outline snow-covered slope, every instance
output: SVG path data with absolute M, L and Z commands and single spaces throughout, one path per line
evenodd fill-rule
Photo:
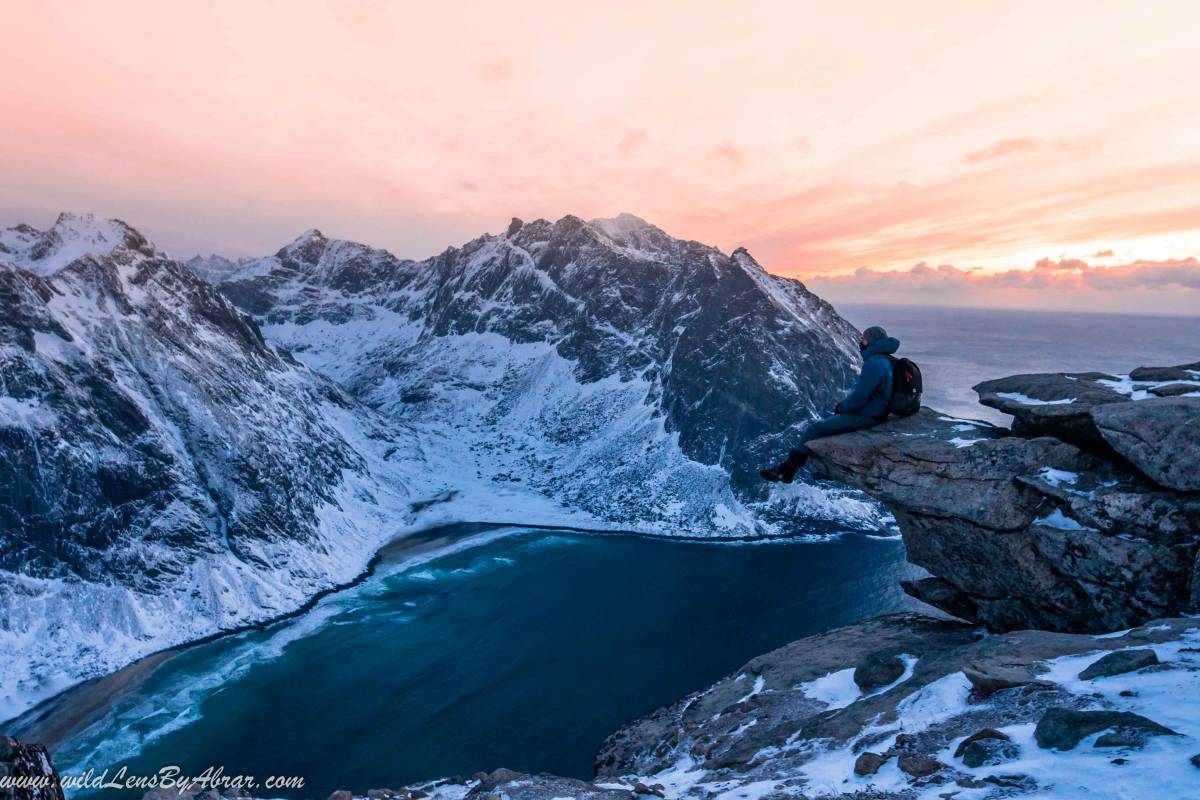
M 676 240 L 638 219 L 520 223 L 420 263 L 309 231 L 272 258 L 230 261 L 210 256 L 191 265 L 221 284 L 222 293 L 121 221 L 63 214 L 47 232 L 23 225 L 0 232 L 0 658 L 0 720 L 69 684 L 117 668 L 150 651 L 294 610 L 319 591 L 357 576 L 384 540 L 419 525 L 466 520 L 634 529 L 664 534 L 743 535 L 786 531 L 770 515 L 799 507 L 816 526 L 875 521 L 876 508 L 842 492 L 799 486 L 766 500 L 747 476 L 787 445 L 781 433 L 833 404 L 856 368 L 854 330 L 799 283 L 770 277 L 742 250 L 728 256 L 697 243 Z
M 151 650 L 295 609 L 316 591 L 356 577 L 381 542 L 405 524 L 412 490 L 437 491 L 436 483 L 399 476 L 417 450 L 411 433 L 371 412 L 331 383 L 265 342 L 255 324 L 213 288 L 122 223 L 63 215 L 49 232 L 23 227 L 0 234 L 14 263 L 0 263 L 0 665 L 0 720 L 67 683 L 115 668 Z
M 873 508 L 849 498 L 800 485 L 766 500 L 756 470 L 783 453 L 799 427 L 834 406 L 857 370 L 856 330 L 799 282 L 768 275 L 744 249 L 730 255 L 696 242 L 677 240 L 633 215 L 608 220 L 514 221 L 503 235 L 486 235 L 425 261 L 406 261 L 376 249 L 309 231 L 271 257 L 244 263 L 219 284 L 228 297 L 259 320 L 267 336 L 377 410 L 422 429 L 444 430 L 465 451 L 461 469 L 466 476 L 507 480 L 625 527 L 673 533 L 754 533 L 796 512 L 812 520 L 873 519 Z
M 118 247 L 150 255 L 153 251 L 143 237 L 131 228 L 118 220 L 100 219 L 91 214 L 78 215 L 62 212 L 50 229 L 42 231 L 24 224 L 0 231 L 0 261 L 14 263 L 40 275 L 50 275 L 84 255 L 104 256 L 110 254 Z

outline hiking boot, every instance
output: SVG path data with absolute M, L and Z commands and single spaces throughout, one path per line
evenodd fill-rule
M 795 450 L 791 450 L 787 459 L 778 466 L 760 471 L 760 475 L 764 481 L 773 482 L 792 483 L 798 470 L 803 467 L 808 458 L 807 454 Z
M 791 483 L 795 476 L 786 478 L 779 466 L 766 469 L 760 471 L 760 475 L 765 482 L 776 482 Z

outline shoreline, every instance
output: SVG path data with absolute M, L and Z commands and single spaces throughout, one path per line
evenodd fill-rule
M 186 650 L 249 631 L 260 630 L 306 614 L 326 597 L 355 587 L 372 577 L 381 563 L 405 555 L 420 555 L 488 531 L 517 526 L 507 523 L 458 522 L 436 524 L 424 529 L 399 534 L 382 545 L 355 578 L 319 591 L 292 611 L 253 623 L 223 630 L 142 656 L 118 670 L 74 684 L 43 700 L 19 715 L 0 723 L 6 733 L 44 745 L 51 751 L 66 738 L 95 721 L 115 702 L 142 684 L 162 665 Z M 458 536 L 454 536 L 455 529 L 462 529 Z
M 509 522 L 459 521 L 435 523 L 420 529 L 400 533 L 381 546 L 355 579 L 320 590 L 293 611 L 256 622 L 220 631 L 145 655 L 117 670 L 67 687 L 17 716 L 0 723 L 6 732 L 25 740 L 42 744 L 53 753 L 56 747 L 103 716 L 112 705 L 144 684 L 160 667 L 187 650 L 250 631 L 261 630 L 305 615 L 326 597 L 354 588 L 373 577 L 381 564 L 448 549 L 465 540 L 505 528 L 566 532 L 590 535 L 616 535 L 715 545 L 786 544 L 805 540 L 805 536 L 712 537 L 671 535 L 624 529 L 548 524 L 518 524 Z M 893 539 L 898 537 L 877 537 L 862 531 L 846 530 L 841 535 L 858 533 L 869 538 Z M 813 534 L 813 541 L 826 541 L 826 534 Z

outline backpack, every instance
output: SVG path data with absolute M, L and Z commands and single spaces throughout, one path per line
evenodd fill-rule
M 892 391 L 887 406 L 888 413 L 897 416 L 908 416 L 914 414 L 920 409 L 923 387 L 921 371 L 915 363 L 907 358 L 898 358 L 888 356 L 892 366 Z

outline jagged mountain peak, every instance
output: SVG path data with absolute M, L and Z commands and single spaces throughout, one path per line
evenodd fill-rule
M 330 242 L 321 231 L 315 228 L 309 228 L 291 242 L 278 251 L 277 256 L 282 259 L 287 258 L 312 263 L 318 262 Z
M 0 258 L 41 275 L 50 275 L 86 256 L 108 256 L 121 249 L 145 256 L 162 255 L 141 233 L 120 219 L 107 219 L 90 213 L 80 214 L 64 212 L 59 214 L 53 226 L 43 231 L 27 224 L 20 224 L 0 231 Z
M 661 232 L 660 229 L 643 219 L 627 212 L 621 212 L 614 217 L 608 218 L 595 218 L 590 221 L 591 225 L 600 229 L 612 236 L 617 237 L 635 231 L 653 230 Z

